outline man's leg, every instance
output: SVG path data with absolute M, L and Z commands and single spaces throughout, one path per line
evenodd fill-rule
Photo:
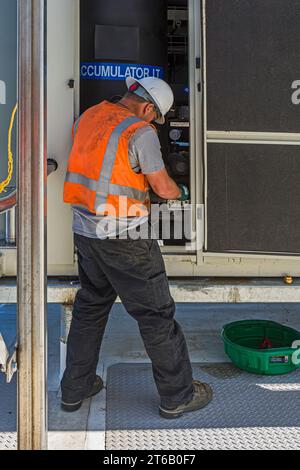
M 91 245 L 93 248 L 94 256 L 101 264 L 102 269 L 117 293 L 118 293 L 127 311 L 137 320 L 147 352 L 152 362 L 154 378 L 161 398 L 161 404 L 166 407 L 173 408 L 192 399 L 193 395 L 193 384 L 192 371 L 186 342 L 180 326 L 174 319 L 175 306 L 170 294 L 164 263 L 157 241 L 153 240 L 93 240 Z
M 62 393 L 62 401 L 65 403 L 75 403 L 84 399 L 90 392 L 93 386 L 96 376 L 96 371 L 101 344 L 110 311 L 116 299 L 117 295 L 110 283 L 101 269 L 99 264 L 93 257 L 90 247 L 90 239 L 75 235 L 75 243 L 78 249 L 78 263 L 81 288 L 77 294 L 74 306 L 72 320 L 67 345 L 67 350 L 66 369 L 61 383 Z

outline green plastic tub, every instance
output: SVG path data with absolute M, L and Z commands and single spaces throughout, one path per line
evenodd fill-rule
M 222 336 L 225 347 L 225 352 L 237 367 L 248 372 L 265 375 L 277 375 L 289 373 L 300 367 L 300 349 L 293 347 L 293 343 L 300 340 L 300 332 L 272 321 L 256 320 L 247 320 L 231 323 L 225 326 L 222 331 Z

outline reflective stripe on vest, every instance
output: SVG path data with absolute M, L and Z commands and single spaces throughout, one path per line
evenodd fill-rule
M 109 194 L 113 195 L 124 196 L 143 202 L 144 202 L 148 199 L 149 193 L 134 188 L 128 187 L 123 186 L 110 183 L 109 186 Z M 99 187 L 99 183 L 96 181 L 88 178 L 80 174 L 76 173 L 72 173 L 68 172 L 66 176 L 66 182 L 78 184 L 82 185 L 93 191 L 97 191 L 97 192 L 101 197 L 105 195 L 102 191 L 98 191 Z
M 112 133 L 108 142 L 101 169 L 100 177 L 98 182 L 83 175 L 76 173 L 72 173 L 68 172 L 66 178 L 66 182 L 79 184 L 93 191 L 97 191 L 94 210 L 97 211 L 97 208 L 101 205 L 105 205 L 108 195 L 115 195 L 128 197 L 139 201 L 144 202 L 148 199 L 149 193 L 134 188 L 113 184 L 110 183 L 120 139 L 123 133 L 132 125 L 140 122 L 140 119 L 133 117 L 128 117 L 115 128 Z

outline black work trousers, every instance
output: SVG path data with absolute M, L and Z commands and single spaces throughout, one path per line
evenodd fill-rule
M 190 400 L 193 394 L 192 371 L 186 342 L 181 327 L 174 319 L 175 305 L 170 293 L 163 259 L 157 240 L 92 239 L 75 234 L 75 244 L 78 250 L 78 259 L 81 287 L 76 297 L 70 331 L 68 339 L 66 369 L 61 383 L 63 402 L 74 403 L 82 400 L 90 391 L 94 382 L 101 344 L 110 311 L 118 295 L 127 311 L 137 322 L 147 352 L 151 360 L 154 378 L 161 400 L 161 405 L 171 408 Z

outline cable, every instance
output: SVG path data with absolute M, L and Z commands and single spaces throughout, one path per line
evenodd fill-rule
M 0 194 L 5 191 L 7 186 L 8 186 L 11 181 L 13 174 L 14 163 L 12 149 L 11 151 L 12 132 L 14 124 L 16 112 L 17 112 L 18 105 L 16 104 L 14 108 L 11 116 L 9 129 L 8 134 L 8 175 L 6 179 L 2 182 L 0 184 Z

